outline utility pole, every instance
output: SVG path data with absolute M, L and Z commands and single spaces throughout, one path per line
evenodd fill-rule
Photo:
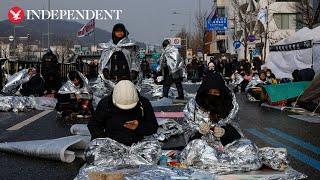
M 48 37 L 47 42 L 48 40 L 47 44 L 48 42 L 48 49 L 50 49 L 50 18 L 48 18 Z M 48 11 L 50 11 L 50 0 L 48 0 Z
M 263 55 L 264 53 L 263 58 L 263 62 L 265 62 L 266 58 L 268 39 L 269 27 L 269 19 L 268 15 L 269 17 L 269 11 L 268 9 L 269 5 L 269 1 L 266 7 L 266 23 L 265 38 L 264 51 Z

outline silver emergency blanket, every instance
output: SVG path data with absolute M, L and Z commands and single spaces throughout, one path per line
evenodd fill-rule
M 142 84 L 143 88 L 145 86 L 150 86 L 154 85 L 154 79 L 152 78 L 148 78 L 150 79 L 144 79 L 142 80 Z
M 39 110 L 51 110 L 55 109 L 56 103 L 57 103 L 57 99 L 49 97 L 33 97 L 35 102 L 35 104 L 34 109 Z
M 257 85 L 262 83 L 264 82 L 260 80 L 259 75 L 254 75 L 256 76 L 252 77 L 252 79 L 248 84 L 245 89 L 246 92 L 250 89 L 257 86 Z
M 232 78 L 231 84 L 236 85 L 237 85 L 241 84 L 244 79 L 240 74 L 236 72 L 237 73 L 235 73 L 231 76 L 231 80 Z
M 161 85 L 157 86 L 156 86 L 151 90 L 147 92 L 146 93 L 146 94 L 150 94 L 154 97 L 161 98 L 163 95 L 163 86 Z M 171 86 L 168 94 L 169 97 L 176 97 L 178 96 L 178 92 L 176 88 L 172 87 Z M 184 94 L 186 98 L 190 98 L 195 97 L 195 94 L 188 93 L 185 91 L 184 90 Z
M 129 180 L 159 180 L 182 179 L 193 179 L 210 180 L 214 179 L 215 176 L 200 170 L 190 169 L 182 169 L 171 167 L 164 166 L 148 165 L 142 165 L 136 166 L 130 165 L 112 166 L 114 167 L 106 166 L 94 166 L 85 164 L 79 171 L 78 175 L 75 178 L 75 180 L 89 180 L 89 174 L 93 172 L 99 172 L 106 173 L 115 172 L 120 173 L 124 175 L 124 179 Z
M 184 131 L 182 125 L 175 121 L 176 120 L 168 119 L 164 119 L 160 121 L 158 121 L 158 123 L 159 127 L 156 134 L 154 136 L 157 140 L 162 141 L 169 139 L 170 137 L 178 135 L 183 134 Z
M 233 106 L 233 108 L 225 119 L 221 119 L 218 123 L 213 123 L 210 119 L 209 117 L 209 113 L 201 109 L 197 103 L 196 104 L 195 98 L 190 99 L 188 103 L 185 107 L 183 111 L 185 116 L 184 118 L 188 125 L 185 129 L 188 138 L 194 134 L 196 131 L 200 132 L 202 131 L 200 127 L 206 126 L 208 128 L 216 126 L 222 126 L 227 124 L 228 123 L 235 127 L 239 133 L 243 136 L 243 134 L 239 127 L 239 122 L 237 116 L 237 114 L 239 110 L 239 106 L 236 100 L 234 93 L 232 93 L 233 98 L 232 102 Z M 202 133 L 206 139 L 207 139 L 211 141 L 217 145 L 214 146 L 220 146 L 221 144 L 219 140 L 212 135 L 212 131 L 208 131 L 207 133 Z
M 275 170 L 282 171 L 283 171 L 287 168 L 289 163 L 287 157 L 287 150 L 284 148 L 279 148 L 265 147 L 259 149 L 259 153 L 261 161 L 263 164 Z
M 96 81 L 95 81 L 90 84 L 90 87 L 93 93 L 93 100 L 92 104 L 94 108 L 96 108 L 101 99 L 111 94 L 115 85 L 112 81 L 104 81 L 100 78 L 102 77 L 98 77 Z
M 29 97 L 11 96 L 0 96 L 0 110 L 3 111 L 8 111 L 19 112 L 24 111 L 28 109 L 32 109 L 35 107 L 36 103 L 33 97 Z
M 76 156 L 75 151 L 78 150 L 84 149 L 89 142 L 91 137 L 85 136 L 70 136 L 56 139 L 46 140 L 20 141 L 22 142 L 10 142 L 0 143 L 0 151 L 5 152 L 14 153 L 28 156 L 62 161 L 63 162 L 69 163 L 73 162 Z
M 9 95 L 15 94 L 18 89 L 19 86 L 24 83 L 28 82 L 30 80 L 30 76 L 28 74 L 28 69 L 24 69 L 20 71 L 12 75 L 13 76 L 8 77 L 8 81 L 4 87 L 3 86 L 2 92 Z
M 153 107 L 157 107 L 172 106 L 173 104 L 173 100 L 169 98 L 164 97 L 160 99 L 159 100 L 151 101 L 150 102 L 152 106 Z
M 131 165 L 139 165 L 143 164 L 148 165 L 152 165 L 157 163 L 161 155 L 161 148 L 160 144 L 156 141 L 142 141 L 129 147 L 114 140 L 109 138 L 97 138 L 90 142 L 87 147 L 85 151 L 85 156 L 88 164 L 98 166 L 102 165 L 103 166 L 108 166 Z
M 61 94 L 73 94 L 90 93 L 89 85 L 89 81 L 88 80 L 81 72 L 77 71 L 77 72 L 82 80 L 83 82 L 83 87 L 75 86 L 69 78 L 69 76 L 67 82 L 59 89 L 58 93 Z
M 54 109 L 57 102 L 58 101 L 54 98 L 44 97 L 35 97 L 13 96 L 0 96 L 0 111 L 7 111 L 20 112 L 25 111 L 31 109 L 41 110 L 45 110 Z
M 179 66 L 181 61 L 181 56 L 180 58 L 179 52 L 177 48 L 171 45 L 168 45 L 165 49 L 160 58 L 160 67 L 162 68 L 166 66 L 170 67 L 169 68 L 170 74 L 176 73 L 178 71 L 183 69 Z
M 197 139 L 190 142 L 187 146 L 181 153 L 181 163 L 197 168 L 205 170 L 215 174 L 228 174 L 238 172 L 243 172 L 255 170 L 260 169 L 262 165 L 259 158 L 258 149 L 251 141 L 247 139 L 243 139 L 237 140 L 229 144 L 222 149 L 218 149 L 214 148 L 207 143 L 207 141 L 199 139 Z
M 103 80 L 106 80 L 103 75 L 103 69 L 108 68 L 109 70 L 111 69 L 111 65 L 110 61 L 109 61 L 113 53 L 117 51 L 121 51 L 124 54 L 130 69 L 135 71 L 140 72 L 140 64 L 137 57 L 136 47 L 136 43 L 132 40 L 127 37 L 125 37 L 116 44 L 115 45 L 111 39 L 108 43 L 100 43 L 99 45 L 103 50 L 100 60 L 99 66 L 98 68 L 98 72 Z
M 239 133 L 243 138 L 243 134 L 240 129 L 237 115 L 239 108 L 235 95 L 232 92 L 233 99 L 232 101 L 233 107 L 230 111 L 229 115 L 224 119 L 219 120 L 217 123 L 212 122 L 209 117 L 209 113 L 201 109 L 193 97 L 184 108 L 185 119 L 188 125 L 185 129 L 187 137 L 188 139 L 196 132 L 200 132 L 202 135 L 201 139 L 197 139 L 190 142 L 181 154 L 182 162 L 188 165 L 192 165 L 201 169 L 207 169 L 214 173 L 225 174 L 241 171 L 249 171 L 259 169 L 261 166 L 257 148 L 250 140 L 242 138 L 231 143 L 225 146 L 221 145 L 220 139 L 215 137 L 210 129 L 215 126 L 223 126 L 230 123 Z

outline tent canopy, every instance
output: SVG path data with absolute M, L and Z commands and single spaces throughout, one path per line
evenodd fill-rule
M 285 78 L 292 78 L 292 72 L 296 69 L 300 69 L 310 68 L 312 65 L 317 75 L 320 71 L 320 26 L 314 29 L 304 28 L 298 31 L 292 35 L 278 42 L 273 46 L 282 46 L 282 49 L 277 51 L 271 51 L 268 56 L 266 62 L 265 66 L 271 69 L 278 79 Z M 307 47 L 303 48 L 294 48 L 297 44 L 299 43 Z M 307 45 L 307 41 L 312 41 L 312 45 L 310 49 Z

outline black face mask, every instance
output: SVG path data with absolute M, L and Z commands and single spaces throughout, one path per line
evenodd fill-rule
M 224 105 L 220 104 L 222 103 L 222 97 L 220 96 L 212 95 L 208 95 L 204 100 L 204 108 L 212 113 L 217 113 L 222 109 L 220 108 Z

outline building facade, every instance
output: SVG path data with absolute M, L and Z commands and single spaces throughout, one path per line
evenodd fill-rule
M 289 36 L 302 27 L 297 20 L 299 16 L 296 6 L 297 0 L 216 0 L 217 14 L 220 17 L 228 17 L 228 29 L 223 32 L 210 31 L 206 33 L 212 34 L 212 39 L 206 38 L 206 53 L 218 53 L 225 48 L 226 52 L 232 54 L 238 54 L 238 59 L 247 59 L 249 60 L 256 56 L 260 57 L 265 56 L 263 48 L 265 45 L 267 48 L 266 52 L 268 52 L 269 45 L 273 44 Z M 236 50 L 233 46 L 233 42 L 238 40 L 242 42 L 242 46 Z M 266 15 L 265 22 L 263 19 L 257 20 L 258 13 Z M 247 40 L 249 36 L 254 36 L 255 40 L 251 42 Z M 247 53 L 245 53 L 245 49 L 247 49 Z M 267 41 L 265 44 L 266 38 L 267 36 Z

